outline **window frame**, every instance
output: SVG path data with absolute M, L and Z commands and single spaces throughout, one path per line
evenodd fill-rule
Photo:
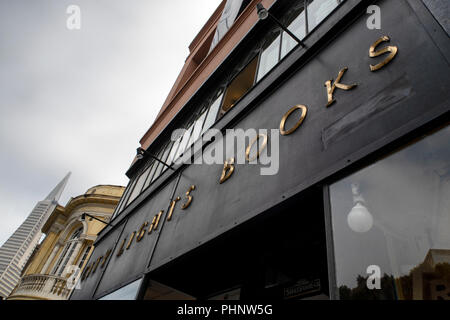
M 327 254 L 327 261 L 329 285 L 329 290 L 330 300 L 340 300 L 339 289 L 337 282 L 337 273 L 334 243 L 334 238 L 330 191 L 330 186 L 335 183 L 361 170 L 398 152 L 419 141 L 425 136 L 429 136 L 450 125 L 450 121 L 444 115 L 440 117 L 412 130 L 408 133 L 389 143 L 377 149 L 367 156 L 344 168 L 325 179 L 322 184 L 323 194 L 323 200 Z

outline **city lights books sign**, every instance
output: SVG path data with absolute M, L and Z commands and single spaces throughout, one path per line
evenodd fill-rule
M 145 236 L 151 236 L 154 231 L 157 231 L 165 210 L 161 210 L 153 217 L 152 221 L 143 221 L 139 229 L 132 232 L 128 237 L 124 238 L 120 241 L 117 249 L 114 253 L 117 257 L 126 256 L 126 251 L 130 249 L 133 245 L 137 245 Z M 281 118 L 279 129 L 282 136 L 287 136 L 296 132 L 305 120 L 308 112 L 308 107 L 304 105 L 300 104 L 293 107 L 284 114 Z M 378 71 L 390 63 L 395 58 L 398 53 L 398 46 L 386 46 L 377 50 L 380 45 L 390 41 L 389 36 L 383 36 L 375 41 L 369 48 L 369 58 L 375 58 L 382 56 L 387 55 L 382 61 L 377 64 L 368 66 L 371 72 Z M 349 67 L 343 67 L 338 72 L 336 80 L 327 80 L 324 85 L 327 96 L 327 105 L 324 107 L 331 107 L 336 101 L 335 94 L 337 89 L 347 91 L 357 88 L 357 83 L 347 84 L 343 83 L 343 78 Z M 194 200 L 195 191 L 197 187 L 195 185 L 191 185 L 184 195 L 179 195 L 172 200 L 166 217 L 166 221 L 170 222 L 177 209 L 184 210 L 188 210 L 191 204 Z M 263 134 L 258 134 L 249 144 L 246 149 L 246 160 L 250 162 L 259 156 L 263 150 L 267 145 L 267 136 Z M 81 279 L 83 281 L 100 269 L 104 268 L 108 259 L 113 253 L 113 249 L 108 249 L 105 253 L 92 262 L 86 267 Z M 234 163 L 236 159 L 233 157 L 225 161 L 222 172 L 218 176 L 220 184 L 224 183 L 234 175 L 235 171 Z M 292 128 L 286 128 L 286 123 L 289 117 L 298 110 L 302 111 L 300 117 L 296 123 Z M 255 156 L 251 157 L 252 148 L 262 139 L 263 141 L 262 145 L 258 150 Z

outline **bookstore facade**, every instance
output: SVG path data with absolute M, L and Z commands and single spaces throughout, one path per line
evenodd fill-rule
M 127 172 L 130 182 L 111 222 L 98 237 L 94 251 L 71 299 L 389 299 L 395 300 L 450 299 L 450 89 L 450 45 L 448 27 L 439 8 L 421 0 L 381 1 L 302 0 L 298 1 L 275 1 L 268 9 L 300 39 L 299 44 L 269 19 L 258 21 Z M 249 133 L 242 146 L 230 149 L 222 145 L 231 128 Z M 369 29 L 367 7 L 376 4 L 381 10 L 381 29 Z M 197 160 L 223 149 L 221 163 L 205 163 Z M 238 16 L 254 9 L 254 1 L 230 1 L 239 4 Z M 269 164 L 276 173 L 262 174 L 262 169 Z M 187 129 L 175 139 L 172 134 L 178 127 Z M 239 162 L 240 153 L 244 154 L 244 163 Z M 147 154 L 155 155 L 163 164 Z M 181 162 L 189 158 L 193 163 Z

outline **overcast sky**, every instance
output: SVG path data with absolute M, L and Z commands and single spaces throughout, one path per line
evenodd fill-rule
M 220 3 L 220 0 L 162 1 L 136 0 L 0 0 L 0 230 L 0 246 L 24 220 L 38 201 L 42 200 L 70 170 L 72 175 L 60 201 L 64 206 L 70 198 L 82 194 L 90 187 L 100 184 L 126 185 L 128 180 L 125 174 L 135 154 L 140 139 L 153 122 L 187 57 L 189 44 Z M 69 5 L 78 5 L 81 10 L 81 30 L 68 30 L 66 24 L 69 15 L 65 12 Z

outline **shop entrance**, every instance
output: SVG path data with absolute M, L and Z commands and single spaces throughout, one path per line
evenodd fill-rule
M 172 290 L 197 299 L 241 300 L 256 299 L 329 299 L 325 229 L 322 188 L 315 187 L 288 200 L 240 226 L 149 274 L 147 280 L 149 284 L 146 297 L 152 297 L 151 281 L 164 285 L 168 293 Z

